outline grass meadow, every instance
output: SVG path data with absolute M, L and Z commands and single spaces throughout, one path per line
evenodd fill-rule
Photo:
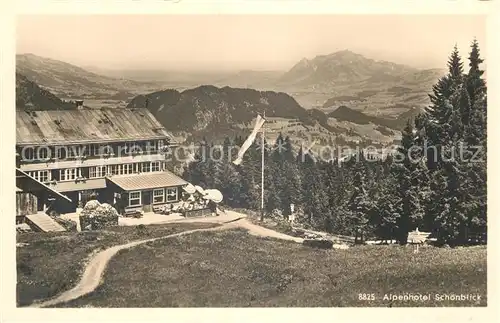
M 413 248 L 394 245 L 353 247 L 347 250 L 324 250 L 314 249 L 295 243 L 255 237 L 242 230 L 203 232 L 149 243 L 121 252 L 111 260 L 102 284 L 92 293 L 58 307 L 280 307 L 284 306 L 305 307 L 383 307 L 487 306 L 487 272 L 486 247 L 452 248 L 421 247 L 418 254 L 413 253 Z M 430 295 L 430 300 L 388 300 L 383 297 L 390 295 Z M 472 294 L 481 296 L 481 300 L 450 300 L 442 297 L 453 294 Z
M 17 234 L 17 242 L 23 245 L 16 248 L 17 264 L 17 306 L 25 306 L 30 304 L 34 301 L 52 297 L 75 286 L 83 272 L 85 264 L 91 254 L 109 247 L 133 241 L 163 236 L 187 230 L 212 227 L 214 224 L 202 223 L 179 223 L 174 224 L 142 226 L 132 227 L 123 226 L 111 227 L 103 231 L 83 232 L 55 232 L 49 233 L 33 232 Z

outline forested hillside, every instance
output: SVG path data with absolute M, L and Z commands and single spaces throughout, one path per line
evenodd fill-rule
M 16 73 L 16 109 L 48 110 L 65 109 L 74 109 L 76 104 L 63 101 L 55 95 L 44 89 L 34 82 L 30 80 L 25 76 L 19 73 Z
M 278 211 L 286 215 L 290 212 L 289 206 L 291 202 L 299 207 L 298 216 L 300 221 L 314 228 L 331 232 L 354 235 L 360 240 L 374 236 L 384 239 L 395 239 L 405 245 L 408 232 L 418 227 L 420 231 L 431 231 L 441 244 L 466 245 L 472 237 L 486 234 L 486 186 L 487 88 L 480 65 L 484 61 L 480 58 L 478 43 L 473 41 L 468 59 L 468 66 L 464 66 L 457 49 L 453 50 L 448 63 L 448 73 L 434 85 L 430 95 L 431 105 L 405 125 L 399 151 L 383 160 L 368 160 L 362 153 L 340 164 L 337 160 L 324 160 L 301 148 L 296 155 L 289 137 L 279 136 L 276 142 L 266 143 L 265 192 L 265 202 L 266 212 Z M 230 147 L 242 145 L 243 137 L 227 138 L 222 151 L 213 148 L 210 143 L 202 145 L 196 156 L 198 160 L 191 163 L 185 172 L 185 178 L 195 184 L 221 189 L 225 197 L 225 203 L 232 206 L 259 210 L 260 204 L 260 148 L 257 141 L 247 152 L 241 165 L 236 167 L 228 156 Z

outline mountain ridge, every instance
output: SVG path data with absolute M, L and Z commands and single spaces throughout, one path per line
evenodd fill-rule
M 380 114 L 386 117 L 394 117 L 413 106 L 422 107 L 429 103 L 427 95 L 441 72 L 435 69 L 423 70 L 385 61 L 376 61 L 348 50 L 344 50 L 326 55 L 318 55 L 310 60 L 304 58 L 283 74 L 278 71 L 257 71 L 241 70 L 235 73 L 202 73 L 180 72 L 176 74 L 160 71 L 132 72 L 141 80 L 132 80 L 117 76 L 121 73 L 115 71 L 114 77 L 100 75 L 71 64 L 30 54 L 16 55 L 16 70 L 62 99 L 116 100 L 118 106 L 125 106 L 134 96 L 155 92 L 167 88 L 173 88 L 180 91 L 207 84 L 237 88 L 247 88 L 288 93 L 304 108 L 318 108 L 327 113 L 338 106 L 345 105 L 368 114 Z M 164 80 L 155 82 L 148 79 L 148 75 Z M 350 101 L 336 100 L 340 97 L 356 98 Z M 287 84 L 282 83 L 283 78 L 290 80 Z M 314 68 L 314 64 L 324 66 Z M 342 71 L 339 75 L 334 71 Z M 305 72 L 300 70 L 305 67 Z M 100 106 L 98 101 L 95 106 Z
M 43 110 L 72 109 L 76 108 L 75 104 L 69 102 L 65 102 L 49 91 L 45 90 L 22 74 L 16 72 L 16 109 L 21 110 Z

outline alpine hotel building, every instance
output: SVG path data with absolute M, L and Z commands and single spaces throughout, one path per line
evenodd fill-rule
M 105 202 L 117 206 L 118 213 L 127 214 L 139 211 L 150 212 L 158 206 L 178 202 L 180 195 L 180 189 L 186 182 L 166 169 L 166 154 L 173 143 L 167 132 L 147 109 L 78 109 L 59 111 L 17 111 L 16 121 L 17 195 L 17 216 L 40 212 L 71 213 L 84 206 L 93 194 L 101 203 Z M 28 194 L 33 198 L 34 202 L 29 202 Z M 29 184 L 21 178 L 30 180 Z M 31 190 L 35 185 L 39 188 Z

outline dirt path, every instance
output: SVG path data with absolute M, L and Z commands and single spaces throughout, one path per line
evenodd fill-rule
M 295 237 L 266 228 L 252 223 L 246 219 L 242 219 L 232 223 L 228 223 L 226 227 L 241 228 L 248 230 L 249 234 L 256 236 L 265 237 L 269 237 L 284 240 L 294 241 L 298 243 L 302 243 L 304 239 L 297 237 Z
M 79 283 L 73 288 L 52 299 L 45 301 L 34 303 L 29 307 L 44 307 L 51 306 L 73 300 L 94 291 L 98 287 L 102 280 L 104 272 L 111 258 L 121 250 L 130 248 L 153 241 L 181 236 L 198 232 L 223 230 L 241 228 L 248 230 L 250 234 L 263 237 L 270 237 L 278 239 L 293 241 L 301 243 L 303 239 L 290 236 L 250 223 L 247 219 L 241 218 L 236 218 L 217 227 L 205 229 L 198 229 L 190 230 L 161 237 L 136 241 L 121 245 L 114 246 L 97 253 L 90 261 L 87 265 Z

